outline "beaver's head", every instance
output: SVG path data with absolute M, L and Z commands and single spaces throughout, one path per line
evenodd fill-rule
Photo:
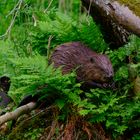
M 99 54 L 95 54 L 92 56 L 88 56 L 85 62 L 84 60 L 79 68 L 78 67 L 77 74 L 78 78 L 80 81 L 89 82 L 103 83 L 107 83 L 111 81 L 113 79 L 114 73 L 111 62 L 107 56 L 105 55 Z

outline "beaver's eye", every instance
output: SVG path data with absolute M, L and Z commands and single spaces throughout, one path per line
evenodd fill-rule
M 90 62 L 94 63 L 95 61 L 95 60 L 92 56 L 90 59 Z

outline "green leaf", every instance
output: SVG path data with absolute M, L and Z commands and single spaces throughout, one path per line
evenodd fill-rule
M 66 105 L 65 100 L 59 99 L 55 101 L 55 104 L 60 108 L 58 109 L 62 109 L 65 105 L 65 103 Z
M 79 114 L 83 116 L 87 115 L 90 111 L 85 109 L 83 109 L 79 111 Z

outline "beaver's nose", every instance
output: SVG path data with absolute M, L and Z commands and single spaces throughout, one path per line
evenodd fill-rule
M 108 81 L 112 81 L 113 80 L 113 76 L 112 75 L 108 75 L 107 77 L 106 75 L 106 80 Z

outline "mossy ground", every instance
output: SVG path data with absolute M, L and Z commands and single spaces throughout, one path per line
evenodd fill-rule
M 34 115 L 32 114 L 24 116 L 24 118 L 22 115 L 16 124 L 16 126 L 10 131 L 3 135 L 0 135 L 1 136 L 1 140 L 45 140 L 47 139 L 52 140 L 57 139 L 55 140 L 61 139 L 68 140 L 76 139 L 85 140 L 89 139 L 96 140 L 102 139 L 105 140 L 106 138 L 105 133 L 101 125 L 99 124 L 93 125 L 86 121 L 85 122 L 85 118 L 78 115 L 74 115 L 70 114 L 65 121 L 63 119 L 63 121 L 59 119 L 59 115 L 60 111 L 59 110 L 55 108 L 48 111 L 43 112 L 40 110 L 41 113 L 40 114 L 38 113 Z
M 30 115 L 26 115 L 22 116 L 21 117 L 18 121 L 15 127 L 8 131 L 3 135 L 1 135 L 2 140 L 26 140 L 24 139 L 29 140 L 27 139 L 34 140 L 38 140 L 41 135 L 43 132 L 46 126 L 45 123 L 46 125 L 45 119 L 47 114 L 43 113 L 41 113 L 41 114 L 34 117 Z M 10 126 L 9 127 L 10 129 Z

